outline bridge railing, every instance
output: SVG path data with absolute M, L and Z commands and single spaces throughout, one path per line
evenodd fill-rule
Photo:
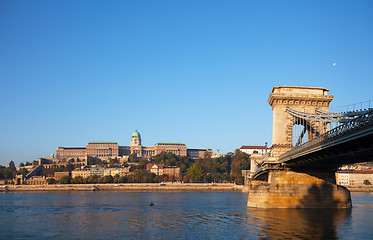
M 307 142 L 294 148 L 283 154 L 279 157 L 279 161 L 288 158 L 288 157 L 306 150 L 310 149 L 316 145 L 318 145 L 322 143 L 327 142 L 336 137 L 341 136 L 350 132 L 356 129 L 365 127 L 369 125 L 373 124 L 373 109 L 370 109 L 367 113 L 350 121 L 331 130 L 310 140 Z
M 362 102 L 351 104 L 342 106 L 330 107 L 329 110 L 330 112 L 339 113 L 345 113 L 359 111 L 367 110 L 368 109 L 373 108 L 373 100 L 368 100 Z
M 275 170 L 282 169 L 282 167 L 281 166 L 277 164 L 274 166 L 275 165 L 266 164 L 262 166 L 257 170 L 257 171 L 252 174 L 251 179 L 255 179 L 256 178 L 261 174 L 262 174 L 267 171 L 270 170 Z

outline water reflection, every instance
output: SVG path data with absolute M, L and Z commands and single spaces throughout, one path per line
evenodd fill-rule
M 373 219 L 373 195 L 367 194 L 352 194 L 354 209 L 326 209 L 262 209 L 246 208 L 247 194 L 235 192 L 220 192 L 136 193 L 114 192 L 93 192 L 53 193 L 16 193 L 4 194 L 0 200 L 0 219 L 1 239 L 174 239 L 316 239 L 364 239 L 371 238 L 373 231 L 371 227 Z M 154 207 L 149 206 L 150 202 L 156 203 Z
M 342 224 L 351 217 L 351 209 L 258 209 L 248 208 L 248 215 L 251 217 L 247 220 L 249 225 L 260 225 L 262 233 L 264 233 L 268 238 L 273 239 L 338 239 L 337 228 L 339 224 Z

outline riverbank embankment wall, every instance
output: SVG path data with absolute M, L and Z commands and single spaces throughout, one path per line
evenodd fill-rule
M 2 187 L 2 191 L 16 192 L 23 191 L 242 191 L 244 185 L 237 185 L 229 183 L 216 184 L 184 183 L 169 183 L 163 184 L 147 183 L 132 183 L 122 184 L 65 184 L 43 185 L 7 185 Z

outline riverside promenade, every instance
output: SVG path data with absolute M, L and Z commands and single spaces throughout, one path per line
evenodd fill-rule
M 183 192 L 192 191 L 196 192 L 209 191 L 242 191 L 244 185 L 237 185 L 230 183 L 218 183 L 214 184 L 210 183 L 144 183 L 120 183 L 116 184 L 64 184 L 42 185 L 12 185 L 0 186 L 0 192 L 10 192 L 33 191 L 112 191 L 147 192 L 173 192 L 171 191 L 179 192 Z

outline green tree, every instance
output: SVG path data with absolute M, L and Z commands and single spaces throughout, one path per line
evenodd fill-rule
M 87 159 L 87 165 L 89 166 L 93 165 L 97 165 L 102 164 L 102 161 L 99 159 L 92 157 L 88 156 Z
M 210 173 L 208 173 L 204 175 L 204 182 L 212 182 L 213 180 L 213 179 Z
M 182 179 L 182 180 L 184 183 L 189 182 L 189 177 L 186 175 L 184 175 Z
M 155 174 L 154 173 L 150 173 L 149 171 L 141 169 L 137 169 L 139 170 L 135 170 L 133 174 L 133 178 L 134 182 L 143 183 L 153 183 L 155 178 Z
M 240 185 L 244 185 L 244 177 L 242 176 L 237 176 L 234 181 L 236 183 L 234 184 Z
M 56 182 L 57 181 L 53 178 L 49 178 L 46 180 L 48 184 L 55 184 Z
M 97 175 L 93 175 L 89 177 L 88 176 L 87 182 L 90 183 L 100 183 L 101 181 L 101 177 Z
M 231 182 L 231 176 L 227 173 L 225 173 L 221 176 L 223 181 L 227 182 Z
M 0 179 L 4 179 L 4 175 L 3 172 L 5 168 L 4 166 L 0 165 Z
M 9 167 L 5 168 L 3 170 L 3 175 L 4 179 L 9 180 L 13 179 L 14 178 L 16 174 L 16 170 Z
M 129 157 L 128 161 L 133 162 L 137 162 L 138 160 L 137 153 L 132 153 Z
M 139 169 L 141 169 L 145 170 L 146 168 L 146 166 L 148 162 L 148 161 L 143 159 L 139 161 L 139 165 L 136 167 Z
M 119 161 L 116 157 L 115 159 L 110 159 L 109 162 L 110 167 L 119 167 Z
M 231 169 L 231 175 L 232 177 L 236 183 L 237 184 L 241 184 L 243 183 L 242 176 L 242 170 L 249 170 L 250 168 L 250 164 L 249 155 L 240 151 L 241 150 L 236 150 L 235 154 L 233 158 Z
M 74 184 L 80 184 L 84 183 L 84 181 L 83 177 L 79 176 L 75 176 L 72 180 Z
M 187 171 L 187 173 L 189 177 L 191 182 L 199 182 L 203 180 L 204 176 L 204 171 L 201 164 L 199 162 L 195 162 Z
M 154 178 L 154 182 L 158 183 L 161 182 L 161 176 L 160 175 L 156 175 Z
M 71 184 L 72 182 L 72 178 L 70 176 L 66 175 L 64 176 L 62 176 L 59 180 L 58 182 L 61 184 Z
M 119 174 L 115 174 L 114 178 L 113 179 L 114 184 L 115 183 L 119 183 L 120 181 L 119 182 L 120 175 Z
M 29 171 L 25 168 L 21 168 L 18 172 L 17 170 L 17 174 L 23 175 L 27 175 Z
M 213 173 L 212 175 L 211 173 L 211 178 L 213 182 L 221 182 L 223 179 L 221 174 L 217 173 Z
M 366 179 L 366 180 L 363 181 L 363 184 L 366 185 L 372 185 L 370 181 Z
M 184 156 L 177 156 L 174 154 L 170 152 L 163 152 L 153 157 L 152 158 L 152 162 L 156 164 L 161 164 L 165 166 L 175 166 L 179 167 L 182 174 L 186 173 L 188 168 L 195 162 L 195 159 Z
M 119 179 L 120 184 L 121 183 L 125 183 L 129 182 L 128 179 L 128 177 L 124 176 L 120 176 Z
M 113 183 L 114 178 L 110 175 L 105 175 L 107 176 L 104 176 L 102 180 L 104 184 L 105 183 Z

